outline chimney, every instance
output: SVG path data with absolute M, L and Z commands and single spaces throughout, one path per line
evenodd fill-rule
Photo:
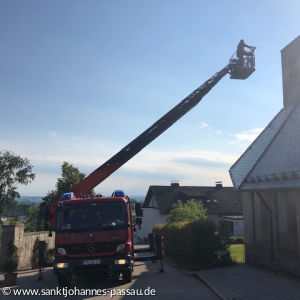
M 216 184 L 216 188 L 221 189 L 222 187 L 222 181 L 216 181 L 215 184 Z
M 179 187 L 179 181 L 177 180 L 171 180 L 171 186 L 174 187 Z

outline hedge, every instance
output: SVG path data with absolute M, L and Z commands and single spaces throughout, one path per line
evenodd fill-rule
M 183 265 L 188 268 L 205 269 L 221 265 L 220 264 L 219 256 L 214 253 L 223 250 L 228 251 L 228 244 L 222 240 L 222 238 L 218 233 L 214 222 L 210 220 L 205 219 L 187 223 L 180 223 L 158 224 L 154 226 L 153 231 L 155 233 L 164 233 L 164 243 L 166 255 L 181 265 Z M 228 255 L 222 257 L 222 265 L 228 265 L 233 263 L 228 252 Z

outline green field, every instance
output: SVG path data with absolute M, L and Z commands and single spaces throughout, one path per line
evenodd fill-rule
M 231 254 L 232 259 L 237 263 L 244 263 L 245 261 L 244 248 L 244 244 L 232 244 L 234 245 L 230 245 L 229 250 Z

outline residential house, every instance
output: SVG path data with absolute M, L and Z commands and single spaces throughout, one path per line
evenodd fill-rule
M 242 192 L 246 251 L 246 262 L 253 264 L 258 264 L 270 267 L 276 267 L 300 275 L 300 157 L 300 35 L 281 51 L 283 82 L 283 107 L 259 136 L 231 168 L 230 173 L 235 189 Z
M 227 231 L 229 235 L 236 236 L 243 236 L 243 216 L 241 194 L 236 192 L 233 187 L 223 187 L 221 182 L 217 182 L 215 186 L 208 187 L 202 186 L 180 186 L 178 182 L 173 182 L 168 186 L 150 186 L 146 196 L 143 211 L 143 223 L 137 232 L 138 238 L 140 240 L 146 238 L 155 224 L 159 223 L 163 224 L 167 222 L 167 217 L 169 214 L 173 204 L 180 200 L 185 203 L 190 199 L 199 200 L 207 210 L 207 214 L 208 218 L 221 225 Z

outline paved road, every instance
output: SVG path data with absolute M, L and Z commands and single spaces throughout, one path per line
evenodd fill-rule
M 220 300 L 220 297 L 198 279 L 184 274 L 164 261 L 165 273 L 159 273 L 157 265 L 150 262 L 136 262 L 133 281 L 129 284 L 122 284 L 122 280 L 109 280 L 103 281 L 91 280 L 87 282 L 80 277 L 74 279 L 74 287 L 72 293 L 75 288 L 81 293 L 87 293 L 89 289 L 107 290 L 107 296 L 72 296 L 64 297 L 64 295 L 58 296 L 52 296 L 52 299 L 108 299 L 123 300 L 134 299 L 138 300 L 147 298 L 173 300 L 192 299 L 211 300 Z M 22 299 L 26 300 L 40 298 L 38 296 L 14 296 L 14 292 L 23 289 L 38 289 L 39 293 L 44 292 L 42 289 L 51 289 L 56 291 L 57 285 L 56 276 L 54 276 L 51 268 L 45 269 L 44 281 L 37 281 L 38 273 L 36 270 L 30 270 L 20 271 L 18 276 L 17 287 L 12 287 L 10 296 L 3 296 L 3 292 L 9 292 L 0 284 L 0 299 Z M 147 294 L 143 296 L 123 295 L 114 295 L 112 294 L 123 293 L 126 292 L 132 294 L 138 292 L 139 294 L 144 293 Z M 45 296 L 40 296 L 41 298 L 45 299 Z

